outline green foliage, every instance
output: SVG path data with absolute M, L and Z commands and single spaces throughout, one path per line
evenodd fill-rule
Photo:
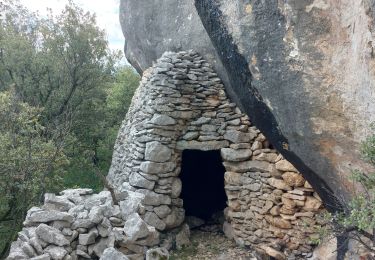
M 338 216 L 338 220 L 343 226 L 347 227 L 354 226 L 362 231 L 371 230 L 375 228 L 375 173 L 373 172 L 365 173 L 355 170 L 352 175 L 352 179 L 362 185 L 364 189 L 364 191 L 354 197 L 350 202 L 348 206 L 348 213 Z M 375 134 L 374 134 L 369 137 L 363 142 L 361 151 L 362 151 L 363 158 L 375 167 Z M 374 132 L 375 132 L 375 128 L 373 128 Z
M 105 86 L 105 101 L 98 103 L 95 106 L 84 109 L 82 116 L 77 122 L 77 126 L 73 128 L 75 135 L 70 141 L 74 145 L 70 145 L 67 149 L 68 154 L 71 159 L 71 165 L 67 172 L 64 181 L 66 187 L 75 187 L 78 183 L 82 186 L 90 187 L 98 191 L 102 188 L 102 182 L 97 178 L 93 178 L 92 174 L 97 168 L 102 172 L 107 172 L 110 166 L 113 148 L 117 135 L 118 130 L 131 102 L 131 99 L 139 83 L 140 78 L 131 67 L 126 66 L 117 69 L 113 76 L 113 81 Z
M 372 241 L 374 244 L 375 232 L 375 172 L 363 172 L 356 170 L 351 174 L 351 179 L 362 186 L 362 189 L 352 198 L 350 202 L 345 205 L 345 202 L 343 202 L 346 208 L 343 212 L 328 215 L 327 217 L 330 223 L 330 233 L 337 235 L 346 235 L 362 244 L 370 251 L 375 251 L 374 248 L 369 245 L 366 239 Z M 362 143 L 361 150 L 364 160 L 375 166 L 375 128 L 372 126 L 373 133 Z
M 94 172 L 107 172 L 110 165 L 113 147 L 118 129 L 130 104 L 131 100 L 140 78 L 131 67 L 118 67 L 121 55 L 109 50 L 104 31 L 97 26 L 95 16 L 81 9 L 71 1 L 59 15 L 50 13 L 46 18 L 30 12 L 19 4 L 17 0 L 1 0 L 0 5 L 0 168 L 0 252 L 18 230 L 27 209 L 41 201 L 45 192 L 57 192 L 63 188 L 86 187 L 101 190 L 104 185 Z
M 0 219 L 5 229 L 17 230 L 22 223 L 26 211 L 33 205 L 38 204 L 44 188 L 58 187 L 59 179 L 59 175 L 64 167 L 68 162 L 61 149 L 55 145 L 52 141 L 44 139 L 42 135 L 44 128 L 40 122 L 40 117 L 41 109 L 33 107 L 19 100 L 13 91 L 0 92 L 0 127 L 0 195 L 1 199 L 0 210 Z M 2 235 L 12 238 L 14 233 L 9 232 Z
M 366 160 L 372 164 L 373 165 L 375 165 L 375 134 L 371 135 L 371 137 L 370 135 L 362 145 L 362 149 L 361 150 L 365 160 Z M 375 125 L 373 122 L 372 127 L 373 132 L 375 133 Z
M 107 106 L 109 114 L 116 116 L 112 118 L 113 122 L 117 124 L 123 120 L 123 116 L 127 111 L 131 102 L 134 93 L 139 83 L 140 79 L 139 75 L 135 73 L 133 68 L 129 67 L 125 67 L 125 68 L 118 70 L 115 75 L 115 80 L 112 86 L 112 88 L 108 89 Z

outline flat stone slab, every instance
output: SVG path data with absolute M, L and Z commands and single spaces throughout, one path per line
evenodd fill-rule
M 176 123 L 175 119 L 167 115 L 155 114 L 151 120 L 150 123 L 157 125 L 165 126 L 172 125 L 176 124 Z
M 146 161 L 147 162 L 142 162 L 140 166 L 140 170 L 145 173 L 150 174 L 156 174 L 165 173 L 173 171 L 176 167 L 176 163 L 174 162 L 169 162 L 161 163 Z
M 70 243 L 61 232 L 57 229 L 49 226 L 45 224 L 40 224 L 36 229 L 36 235 L 42 240 L 48 243 L 53 244 L 58 246 L 62 246 L 69 245 Z
M 224 160 L 229 161 L 236 161 L 234 162 L 240 161 L 244 161 L 250 159 L 252 152 L 250 149 L 238 149 L 224 148 L 222 149 L 221 150 L 221 155 Z
M 181 150 L 189 149 L 194 150 L 210 151 L 211 150 L 220 150 L 218 149 L 229 147 L 229 142 L 225 140 L 215 141 L 207 141 L 201 142 L 193 140 L 191 141 L 187 141 L 183 140 L 177 142 L 176 149 Z
M 61 212 L 56 210 L 40 210 L 42 211 L 37 211 L 31 214 L 27 219 L 28 222 L 39 223 L 45 223 L 53 221 L 65 221 L 71 223 L 73 222 L 73 216 L 65 212 Z
M 245 161 L 243 162 L 225 162 L 223 163 L 227 171 L 231 171 L 240 173 L 249 172 L 268 172 L 271 164 L 267 162 L 263 161 Z

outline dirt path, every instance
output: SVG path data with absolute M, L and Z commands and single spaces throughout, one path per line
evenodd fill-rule
M 206 225 L 197 229 L 191 230 L 191 235 L 190 237 L 191 245 L 184 248 L 180 250 L 171 251 L 171 255 L 170 260 L 257 260 L 250 251 L 245 248 L 241 248 L 236 245 L 234 241 L 228 240 L 220 229 L 218 225 Z

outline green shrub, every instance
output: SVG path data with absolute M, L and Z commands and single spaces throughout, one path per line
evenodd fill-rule
M 342 202 L 344 210 L 338 213 L 326 215 L 330 225 L 328 226 L 330 233 L 336 236 L 346 236 L 350 239 L 356 240 L 370 251 L 375 252 L 374 245 L 375 247 L 375 172 L 362 172 L 357 170 L 353 170 L 351 177 L 352 180 L 361 186 L 361 190 L 357 191 L 349 202 L 349 203 Z M 375 128 L 373 124 L 372 126 L 373 133 L 361 144 L 361 152 L 363 156 L 363 159 L 375 167 Z M 372 241 L 372 245 L 368 241 Z

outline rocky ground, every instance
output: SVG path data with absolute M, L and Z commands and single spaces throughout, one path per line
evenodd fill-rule
M 250 249 L 238 247 L 233 240 L 226 238 L 219 225 L 214 224 L 212 225 L 205 225 L 196 229 L 191 230 L 191 234 L 190 238 L 191 244 L 179 250 L 174 250 L 170 252 L 170 260 L 234 260 L 232 259 L 241 260 L 256 260 Z

